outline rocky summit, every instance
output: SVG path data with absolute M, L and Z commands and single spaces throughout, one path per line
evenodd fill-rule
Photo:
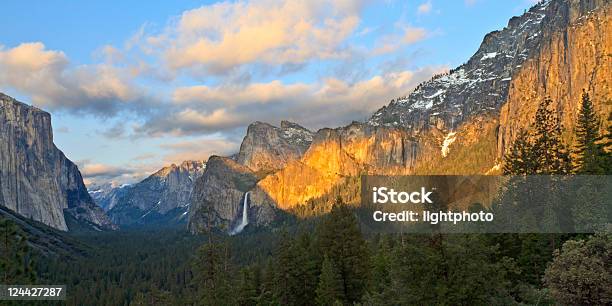
M 97 229 L 111 229 L 115 227 L 103 210 L 97 206 L 89 195 L 76 165 L 72 162 L 54 145 L 50 114 L 32 106 L 19 102 L 8 96 L 0 93 L 0 204 L 23 216 L 43 223 L 57 229 L 64 231 L 69 230 L 66 219 L 68 213 L 78 221 L 85 223 Z
M 407 96 L 398 98 L 376 112 L 364 123 L 356 122 L 344 127 L 323 129 L 308 135 L 299 145 L 282 140 L 280 129 L 258 121 L 249 127 L 234 167 L 250 175 L 250 183 L 234 189 L 231 197 L 194 197 L 189 223 L 203 225 L 204 215 L 220 216 L 229 223 L 240 218 L 240 205 L 245 193 L 249 192 L 251 205 L 291 211 L 301 207 L 312 207 L 349 190 L 355 191 L 348 202 L 358 201 L 358 176 L 364 174 L 500 174 L 502 157 L 516 137 L 518 130 L 530 128 L 538 103 L 549 96 L 566 130 L 565 140 L 571 145 L 575 119 L 583 90 L 589 93 L 601 118 L 607 118 L 612 111 L 609 78 L 612 73 L 612 43 L 610 39 L 612 8 L 609 0 L 548 0 L 539 2 L 522 15 L 511 19 L 505 28 L 487 34 L 476 52 L 464 64 L 419 85 Z M 228 169 L 214 167 L 203 176 L 215 181 L 214 188 L 198 181 L 198 194 L 211 195 L 222 191 L 218 187 L 233 185 L 234 176 L 221 175 Z M 603 119 L 601 129 L 605 129 L 609 123 Z M 191 226 L 192 231 L 197 231 L 197 226 Z M 258 216 L 250 215 L 257 222 Z
M 195 232 L 203 228 L 210 222 L 216 226 L 223 227 L 230 231 L 237 221 L 237 216 L 242 216 L 243 203 L 246 192 L 254 188 L 260 179 L 285 167 L 290 163 L 301 159 L 313 140 L 314 133 L 298 124 L 287 121 L 282 121 L 280 127 L 261 122 L 255 122 L 249 125 L 239 151 L 233 158 L 214 156 L 209 159 L 207 169 L 204 174 L 195 185 L 192 200 L 193 205 L 190 210 L 189 228 Z M 265 225 L 273 221 L 275 213 L 273 203 L 264 192 L 259 189 L 252 193 L 250 198 L 249 218 L 254 224 Z M 213 213 L 209 214 L 207 209 L 212 209 Z
M 261 122 L 255 122 L 249 125 L 246 136 L 244 138 L 237 156 L 237 162 L 248 167 L 254 171 L 271 171 L 283 168 L 289 161 L 300 159 L 309 146 L 313 138 L 313 132 L 295 123 L 287 121 L 282 121 L 280 128 Z
M 114 222 L 120 225 L 130 225 L 145 224 L 158 221 L 163 219 L 169 222 L 183 222 L 187 220 L 187 212 L 189 208 L 191 195 L 195 181 L 203 174 L 207 164 L 201 161 L 185 161 L 178 165 L 173 164 L 160 170 L 138 183 L 131 185 L 124 185 L 113 188 L 93 188 L 90 192 L 94 197 L 99 205 L 107 210 L 109 215 Z

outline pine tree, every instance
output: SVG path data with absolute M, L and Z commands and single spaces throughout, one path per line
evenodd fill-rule
M 344 286 L 344 295 L 347 303 L 352 304 L 360 301 L 364 294 L 368 281 L 369 263 L 370 261 L 366 243 L 361 233 L 358 222 L 352 210 L 344 204 L 341 198 L 338 198 L 331 212 L 324 220 L 317 230 L 317 238 L 318 250 L 322 255 L 326 255 L 336 264 L 342 278 Z
M 318 265 L 315 257 L 310 251 L 312 248 L 312 243 L 309 234 L 301 234 L 297 239 L 292 239 L 285 233 L 281 241 L 277 257 L 277 266 L 275 275 L 276 283 L 276 298 L 280 304 L 287 305 L 307 305 L 315 299 L 317 282 Z
M 33 263 L 25 235 L 12 221 L 0 217 L 0 283 L 5 284 L 33 284 L 37 278 L 33 267 Z
M 604 147 L 596 142 L 600 139 L 599 126 L 599 119 L 593 108 L 593 105 L 588 94 L 583 91 L 581 108 L 577 118 L 576 131 L 576 147 L 574 151 L 577 157 L 575 161 L 574 171 L 579 174 L 605 174 L 603 162 L 603 157 L 605 154 Z
M 536 113 L 535 120 L 531 133 L 520 132 L 509 153 L 504 156 L 504 174 L 566 174 L 571 172 L 571 161 L 570 156 L 562 140 L 561 132 L 562 128 L 558 117 L 549 109 L 552 102 L 551 98 L 546 98 L 540 104 Z
M 571 170 L 571 163 L 570 156 L 562 141 L 561 132 L 562 128 L 559 119 L 550 108 L 552 101 L 548 96 L 540 104 L 536 113 L 535 122 L 534 138 L 535 138 L 533 150 L 537 161 L 537 168 L 536 173 L 541 174 L 568 174 Z
M 256 269 L 247 267 L 240 270 L 240 279 L 239 283 L 237 287 L 238 301 L 238 305 L 253 305 L 257 304 L 258 298 L 260 294 L 259 289 L 260 288 Z
M 276 298 L 275 294 L 278 286 L 276 280 L 275 268 L 277 265 L 276 259 L 270 258 L 266 263 L 262 272 L 261 281 L 259 303 L 261 305 L 275 305 L 280 304 Z
M 527 133 L 521 129 L 508 154 L 504 156 L 504 160 L 503 173 L 506 175 L 518 175 L 534 173 L 537 165 L 535 157 L 533 153 L 533 144 L 529 141 Z
M 319 305 L 333 305 L 344 300 L 344 293 L 343 282 L 340 274 L 332 260 L 327 256 L 325 256 L 322 265 L 318 286 L 316 290 L 316 300 Z
M 220 243 L 208 242 L 198 249 L 193 268 L 193 275 L 192 286 L 195 290 L 194 302 L 198 305 L 227 305 L 234 304 L 236 296 L 232 292 L 232 282 L 233 268 L 230 262 L 227 245 Z
M 612 174 L 612 124 L 609 123 L 612 121 L 612 112 L 607 120 L 608 122 L 607 131 L 605 135 L 600 136 L 597 140 L 597 144 L 600 149 L 598 150 L 600 154 L 600 164 L 603 169 L 603 174 Z
M 366 295 L 365 295 L 363 303 L 369 305 L 397 304 L 397 297 L 396 292 L 393 291 L 393 280 L 392 276 L 393 268 L 392 262 L 393 256 L 393 237 L 390 235 L 382 235 L 377 242 L 372 243 L 376 245 L 375 252 L 371 258 L 371 276 Z

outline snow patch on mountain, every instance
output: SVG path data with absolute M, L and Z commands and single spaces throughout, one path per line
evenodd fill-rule
M 491 53 L 486 53 L 481 59 L 481 60 L 485 60 L 490 59 L 497 57 L 498 53 L 499 52 L 489 52 Z
M 456 132 L 449 132 L 443 141 L 441 148 L 441 153 L 443 157 L 447 157 L 450 152 L 450 146 L 456 139 Z

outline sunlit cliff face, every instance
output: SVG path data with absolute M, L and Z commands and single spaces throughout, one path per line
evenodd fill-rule
M 450 127 L 438 129 L 435 125 L 419 132 L 390 128 L 374 128 L 359 124 L 354 124 L 335 130 L 327 129 L 318 132 L 312 144 L 302 159 L 291 162 L 283 169 L 261 180 L 257 185 L 282 209 L 289 209 L 329 193 L 333 187 L 344 183 L 346 178 L 363 174 L 499 174 L 503 155 L 519 129 L 527 129 L 533 121 L 533 117 L 540 101 L 549 95 L 553 100 L 565 129 L 566 141 L 571 144 L 575 119 L 583 88 L 591 93 L 600 117 L 606 119 L 612 108 L 606 101 L 612 95 L 609 77 L 612 73 L 612 61 L 608 60 L 612 52 L 612 42 L 604 36 L 611 31 L 612 7 L 608 7 L 577 18 L 578 14 L 572 7 L 568 13 L 573 20 L 566 29 L 546 29 L 540 45 L 516 71 L 511 78 L 506 101 L 500 109 L 493 109 L 484 115 L 473 116 L 455 128 Z M 451 132 L 453 140 L 444 147 L 444 141 Z M 602 120 L 602 131 L 609 124 L 606 120 Z
M 341 128 L 320 130 L 313 135 L 312 141 L 302 156 L 272 159 L 269 151 L 263 150 L 266 160 L 260 162 L 254 154 L 249 164 L 260 165 L 270 164 L 270 159 L 284 166 L 272 169 L 260 176 L 250 195 L 253 205 L 266 205 L 290 212 L 332 202 L 336 195 L 348 196 L 346 202 L 359 203 L 359 176 L 363 174 L 395 175 L 458 174 L 477 174 L 496 175 L 501 173 L 503 158 L 520 129 L 529 129 L 534 120 L 534 115 L 539 103 L 549 96 L 553 101 L 553 107 L 562 122 L 567 146 L 572 147 L 575 117 L 579 109 L 583 89 L 589 92 L 602 121 L 602 132 L 609 124 L 608 117 L 612 110 L 609 100 L 612 95 L 609 75 L 612 75 L 612 43 L 605 35 L 611 31 L 612 8 L 609 4 L 583 8 L 571 2 L 546 2 L 520 17 L 513 18 L 505 29 L 491 33 L 486 36 L 478 52 L 465 64 L 445 75 L 438 76 L 418 87 L 413 94 L 395 101 L 375 113 L 367 123 L 354 123 Z

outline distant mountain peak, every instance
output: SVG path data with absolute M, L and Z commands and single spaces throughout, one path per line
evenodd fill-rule
M 97 204 L 106 209 L 113 221 L 121 225 L 127 225 L 144 224 L 157 221 L 166 218 L 168 222 L 186 222 L 186 213 L 189 207 L 191 193 L 196 180 L 203 174 L 207 163 L 203 161 L 188 160 L 177 164 L 172 164 L 162 168 L 143 180 L 126 188 L 113 187 L 109 189 L 99 188 L 90 192 Z

